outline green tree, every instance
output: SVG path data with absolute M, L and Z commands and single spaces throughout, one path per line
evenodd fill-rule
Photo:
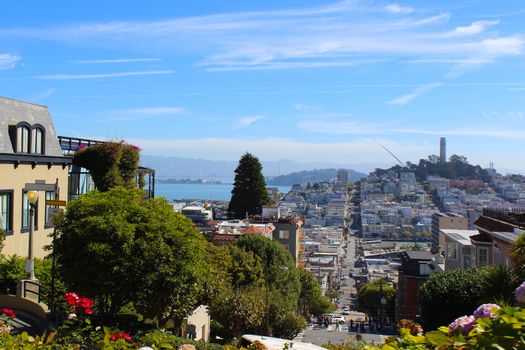
M 317 280 L 310 271 L 303 269 L 299 269 L 301 284 L 301 291 L 299 299 L 299 308 L 303 316 L 308 319 L 311 315 L 318 316 L 330 311 L 333 306 L 328 298 L 322 295 L 321 288 Z
M 277 334 L 287 337 L 291 337 L 293 332 L 284 336 L 278 328 L 282 323 L 284 319 L 291 319 L 290 314 L 296 314 L 298 309 L 298 302 L 301 288 L 299 272 L 294 263 L 293 259 L 289 253 L 277 242 L 259 235 L 249 235 L 239 239 L 236 244 L 239 248 L 247 252 L 251 252 L 260 259 L 264 270 L 264 284 L 265 296 L 263 300 L 269 300 L 265 305 L 265 317 L 268 317 L 269 330 L 264 322 L 264 333 L 269 334 Z
M 3 229 L 1 227 L 0 230 L 0 254 L 4 246 L 5 237 L 5 233 Z
M 243 218 L 247 215 L 261 214 L 263 205 L 270 203 L 270 199 L 267 192 L 265 180 L 262 174 L 262 167 L 257 157 L 249 153 L 245 153 L 241 158 L 238 166 L 235 171 L 235 178 L 233 186 L 231 200 L 229 204 L 228 211 L 233 218 Z
M 379 316 L 382 308 L 381 300 L 383 297 L 387 300 L 383 311 L 389 313 L 394 307 L 396 293 L 394 288 L 382 280 L 376 280 L 363 285 L 358 290 L 358 310 L 366 313 L 371 316 Z
M 435 328 L 440 325 L 449 323 L 459 316 L 470 314 L 478 305 L 482 292 L 483 274 L 481 270 L 473 268 L 467 269 L 456 269 L 432 275 L 422 286 L 419 293 L 422 312 L 423 322 L 425 328 Z
M 163 199 L 159 198 L 144 200 L 142 191 L 135 189 L 130 190 L 117 187 L 105 192 L 93 191 L 68 203 L 66 213 L 57 222 L 57 236 L 55 253 L 63 280 L 76 292 L 94 298 L 97 303 L 97 309 L 105 316 L 115 315 L 125 305 L 131 302 L 139 313 L 149 318 L 156 318 L 162 325 L 169 317 L 179 321 L 188 314 L 198 299 L 205 277 L 204 249 L 206 241 L 194 227 L 189 219 L 173 211 L 170 205 Z

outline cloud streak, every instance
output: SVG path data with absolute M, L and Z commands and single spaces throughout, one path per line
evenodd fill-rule
M 0 70 L 6 70 L 14 68 L 16 65 L 21 59 L 21 57 L 16 55 L 6 53 L 2 54 L 0 52 Z
M 245 128 L 253 124 L 264 117 L 265 116 L 258 115 L 256 116 L 248 116 L 240 118 L 237 121 L 234 125 L 233 128 L 236 129 L 240 129 Z
M 484 64 L 501 57 L 521 54 L 524 45 L 522 34 L 504 36 L 496 31 L 487 34 L 487 29 L 497 27 L 499 20 L 482 20 L 453 26 L 449 23 L 451 13 L 414 8 L 393 3 L 380 6 L 358 1 L 338 1 L 324 6 L 295 8 L 266 11 L 237 12 L 178 18 L 155 21 L 120 21 L 82 24 L 44 28 L 0 28 L 0 36 L 15 36 L 32 37 L 45 40 L 55 40 L 94 46 L 123 47 L 132 47 L 148 52 L 152 49 L 177 54 L 183 52 L 200 54 L 201 58 L 197 65 L 211 71 L 302 69 L 325 67 L 346 67 L 383 60 L 423 60 L 432 57 L 447 60 L 485 60 Z M 127 62 L 133 58 L 110 60 L 85 60 L 92 63 Z
M 151 70 L 147 71 L 133 71 L 123 72 L 109 73 L 87 74 L 55 74 L 39 76 L 35 77 L 36 79 L 47 80 L 69 80 L 92 79 L 119 78 L 122 77 L 143 76 L 150 75 L 161 75 L 172 74 L 175 72 L 172 70 Z
M 109 59 L 87 60 L 80 60 L 72 61 L 72 63 L 79 64 L 95 64 L 116 63 L 125 63 L 146 62 L 150 62 L 161 61 L 161 59 L 157 58 L 122 58 L 120 59 Z
M 439 82 L 435 82 L 430 84 L 424 85 L 417 88 L 411 93 L 397 97 L 389 101 L 387 101 L 387 104 L 394 105 L 401 105 L 399 106 L 405 105 L 410 102 L 416 98 L 433 90 L 441 86 L 443 84 Z

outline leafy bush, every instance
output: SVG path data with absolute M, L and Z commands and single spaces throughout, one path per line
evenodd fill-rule
M 108 142 L 96 145 L 86 148 L 79 149 L 75 155 L 73 160 L 73 164 L 80 166 L 89 170 L 97 189 L 104 192 L 113 187 L 122 186 L 129 188 L 135 187 L 135 178 L 137 174 L 139 161 L 139 148 L 121 141 L 122 142 Z
M 442 324 L 448 323 L 455 318 L 468 313 L 477 306 L 482 295 L 482 287 L 483 275 L 482 270 L 472 268 L 470 269 L 457 269 L 444 272 L 433 275 L 423 284 L 420 290 L 420 300 L 422 312 L 423 326 L 427 329 L 436 327 Z

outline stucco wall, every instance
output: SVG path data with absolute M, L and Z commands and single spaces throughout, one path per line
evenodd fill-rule
M 27 232 L 21 233 L 22 217 L 22 191 L 26 183 L 33 183 L 37 180 L 44 180 L 46 184 L 54 184 L 58 180 L 60 195 L 60 199 L 66 200 L 68 193 L 68 168 L 61 165 L 55 165 L 39 164 L 34 167 L 29 164 L 20 164 L 16 167 L 11 163 L 0 163 L 0 190 L 13 190 L 12 205 L 13 213 L 12 218 L 13 228 L 12 233 L 6 236 L 5 245 L 2 253 L 6 255 L 12 255 L 27 256 L 28 248 L 28 238 L 29 234 Z M 39 192 L 37 224 L 37 228 L 34 233 L 34 257 L 43 257 L 48 254 L 43 250 L 43 246 L 51 244 L 51 238 L 47 236 L 54 230 L 50 228 L 44 229 L 45 217 L 45 192 Z

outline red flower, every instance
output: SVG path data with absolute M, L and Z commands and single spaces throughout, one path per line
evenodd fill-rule
M 16 316 L 13 310 L 8 308 L 2 308 L 0 312 L 2 313 L 0 314 L 4 314 L 11 318 L 16 318 Z
M 85 298 L 79 298 L 76 303 L 76 306 L 78 306 L 85 309 L 89 308 L 93 305 L 93 301 L 91 299 L 87 298 L 83 297 Z
M 76 293 L 72 292 L 67 292 L 69 293 L 65 293 L 63 297 L 67 304 L 72 305 L 70 306 L 75 306 L 79 299 L 79 297 Z
M 92 309 L 88 308 L 87 307 L 84 311 L 84 313 L 88 315 L 92 315 L 93 313 Z
M 131 336 L 128 334 L 124 332 L 122 332 L 117 334 L 115 333 L 111 333 L 110 336 L 110 340 L 115 341 L 116 341 L 119 339 L 123 339 L 129 342 L 132 340 Z

